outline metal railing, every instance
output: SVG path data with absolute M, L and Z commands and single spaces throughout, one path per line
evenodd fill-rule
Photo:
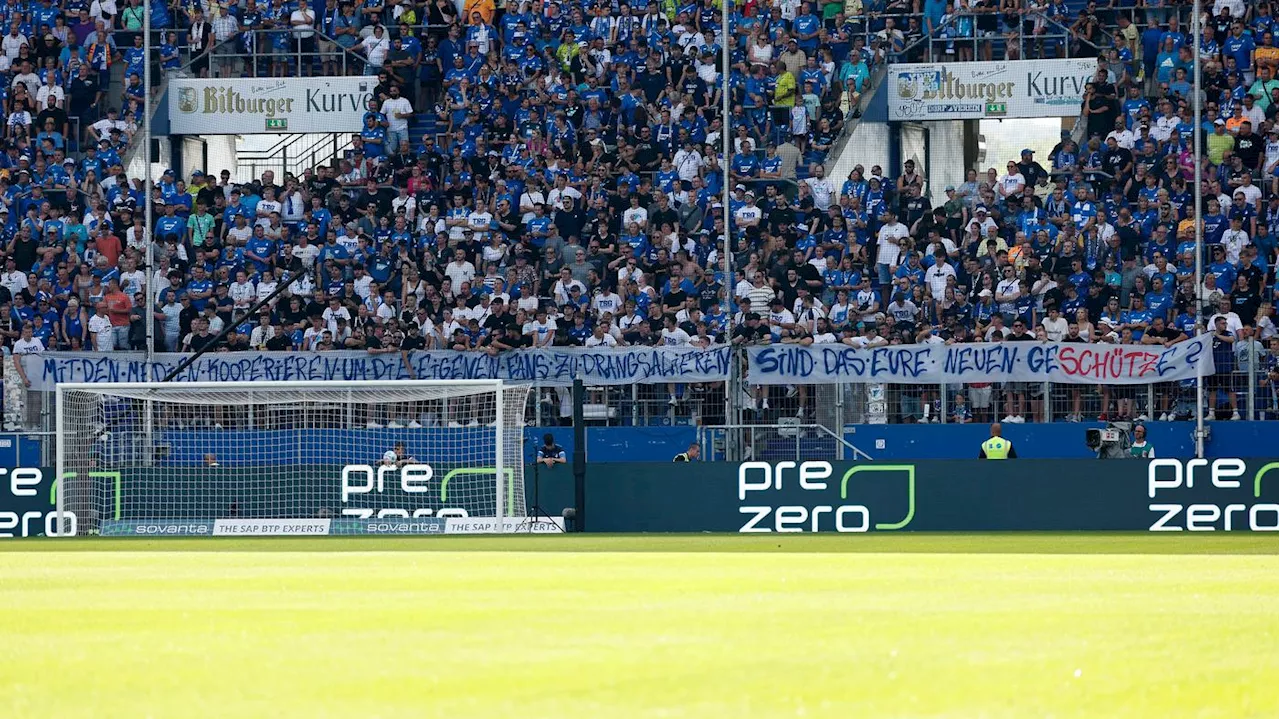
M 735 424 L 698 427 L 697 440 L 708 461 L 768 461 L 789 460 L 800 461 L 807 458 L 871 460 L 871 456 L 854 445 L 841 434 L 821 424 L 803 423 L 797 420 L 766 424 Z
M 1068 56 L 1074 56 L 1070 49 L 1073 43 L 1074 35 L 1069 28 L 1040 13 L 1028 13 L 1021 15 L 1016 27 L 991 35 L 980 35 L 976 28 L 977 17 L 990 16 L 986 13 L 954 15 L 938 26 L 932 34 L 926 37 L 929 47 L 929 62 L 955 60 L 961 49 L 970 50 L 968 60 L 986 59 L 980 57 L 982 50 L 992 50 L 991 61 L 1004 60 L 993 51 L 996 46 L 1016 42 L 1019 46 L 1019 57 L 1023 59 L 1040 59 L 1047 43 L 1061 43 L 1068 51 Z M 962 17 L 975 24 L 967 37 L 948 35 L 959 31 L 957 27 Z M 1027 22 L 1042 23 L 1047 31 L 1043 33 L 1027 32 Z M 1084 54 L 1097 54 L 1099 48 L 1091 45 L 1092 49 Z M 1038 53 L 1029 53 L 1027 48 L 1038 49 Z
M 290 174 L 299 176 L 306 170 L 324 164 L 329 164 L 341 157 L 342 153 L 352 147 L 351 133 L 334 133 L 325 135 L 298 134 L 288 136 L 268 149 L 260 151 L 240 151 L 237 155 L 236 180 L 243 182 L 259 177 L 264 170 L 273 170 L 281 175 Z
M 293 77 L 322 74 L 321 70 L 327 67 L 336 69 L 338 75 L 355 75 L 364 73 L 367 65 L 365 58 L 317 30 L 312 37 L 315 50 L 303 51 L 292 30 L 263 29 L 259 30 L 242 30 L 240 35 L 214 44 L 200 53 L 193 55 L 185 44 L 179 46 L 181 66 L 161 71 L 181 77 L 197 76 L 241 78 Z M 333 43 L 333 50 L 320 50 L 320 42 Z M 251 37 L 251 42 L 244 43 L 244 35 Z

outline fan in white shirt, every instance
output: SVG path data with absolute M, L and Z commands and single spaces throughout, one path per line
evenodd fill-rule
M 580 293 L 586 294 L 587 289 L 584 284 L 577 280 L 571 279 L 566 282 L 563 278 L 556 281 L 553 287 L 553 296 L 557 305 L 561 306 L 568 303 L 572 300 L 572 291 L 575 287 Z
M 40 87 L 37 94 L 37 107 L 43 109 L 48 107 L 48 100 L 52 97 L 55 101 L 56 106 L 62 107 L 65 99 L 65 93 L 62 87 L 57 85 L 49 85 L 47 84 Z
M 257 283 L 256 288 L 256 296 L 258 301 L 262 301 L 272 294 L 278 288 L 279 284 L 273 275 L 266 275 L 262 280 Z
M 466 260 L 463 251 L 459 250 L 455 254 L 455 259 L 447 265 L 444 274 L 452 280 L 452 286 L 456 289 L 461 287 L 462 282 L 470 282 L 476 276 L 476 270 L 473 264 Z
M 29 46 L 28 39 L 18 30 L 18 23 L 14 22 L 12 26 L 11 32 L 5 35 L 0 42 L 0 50 L 2 50 L 5 57 L 12 61 L 19 57 L 20 51 L 23 46 Z
M 601 347 L 617 347 L 617 341 L 612 335 L 606 332 L 605 326 L 601 323 L 597 323 L 593 330 L 592 335 L 587 338 L 584 342 L 584 346 L 588 348 Z
M 520 198 L 519 202 L 522 215 L 522 222 L 528 222 L 537 216 L 534 211 L 534 205 L 543 205 L 547 204 L 546 196 L 541 191 L 534 189 L 530 189 L 523 193 Z
M 369 66 L 381 68 L 390 50 L 390 39 L 385 30 L 381 30 L 381 26 L 375 26 L 375 33 L 365 37 L 359 46 L 366 56 Z
M 26 274 L 16 269 L 11 271 L 7 271 L 0 275 L 0 285 L 9 290 L 11 295 L 15 295 L 26 289 L 28 285 L 28 280 Z
M 793 313 L 797 324 L 805 328 L 811 335 L 814 333 L 818 320 L 827 316 L 824 307 L 816 299 L 809 305 L 805 305 L 805 300 L 798 298 L 793 309 Z
M 660 334 L 661 340 L 661 345 L 669 347 L 678 347 L 687 346 L 690 342 L 690 337 L 687 332 L 677 326 L 673 318 L 668 317 L 667 326 L 662 329 Z
M 688 149 L 682 149 L 676 152 L 673 161 L 675 167 L 681 180 L 691 181 L 699 175 L 701 168 L 705 165 L 705 161 L 699 152 L 690 145 Z
M 388 130 L 402 132 L 407 130 L 409 126 L 409 119 L 397 116 L 400 114 L 408 114 L 413 113 L 412 103 L 406 98 L 402 96 L 385 99 L 379 111 L 388 118 Z
M 364 301 L 370 298 L 373 281 L 372 277 L 361 270 L 359 274 L 352 279 L 354 293 Z
M 275 327 L 270 324 L 261 324 L 254 327 L 250 335 L 250 339 L 249 343 L 251 348 L 257 350 L 261 350 L 265 349 L 266 343 L 276 336 Z
M 322 317 L 326 326 L 334 336 L 336 341 L 338 333 L 338 319 L 344 319 L 349 324 L 351 320 L 351 316 L 349 310 L 345 307 L 335 302 L 331 302 L 330 306 L 323 311 Z
M 626 226 L 633 223 L 643 230 L 647 227 L 648 214 L 646 209 L 638 206 L 630 207 L 624 211 L 622 225 Z
M 832 196 L 836 193 L 836 188 L 830 179 L 824 176 L 825 171 L 823 165 L 817 165 L 815 169 L 816 177 L 807 178 L 805 182 L 810 188 L 813 195 L 815 208 L 824 213 L 830 207 Z
M 1246 232 L 1238 228 L 1233 228 L 1225 231 L 1222 236 L 1222 243 L 1225 247 L 1226 251 L 1226 261 L 1234 266 L 1240 264 L 1240 254 L 1243 248 L 1251 244 L 1249 236 Z
M 123 132 L 125 128 L 125 124 L 122 120 L 107 118 L 103 118 L 93 123 L 90 127 L 98 138 L 111 138 L 111 129 L 118 129 Z
M 105 352 L 114 350 L 114 331 L 110 320 L 105 313 L 96 313 L 89 318 L 88 329 L 89 333 L 94 336 L 96 350 Z
M 902 250 L 899 243 L 909 235 L 907 227 L 895 219 L 894 213 L 890 212 L 890 220 L 880 228 L 877 241 L 878 248 L 877 263 L 881 265 L 888 265 L 891 269 L 900 264 Z
M 1167 142 L 1172 136 L 1181 120 L 1178 116 L 1170 113 L 1157 118 L 1150 132 L 1150 136 L 1160 142 Z
M 780 300 L 774 302 L 767 316 L 768 324 L 772 327 L 779 327 L 785 329 L 791 329 L 796 323 L 795 317 L 792 312 L 784 308 Z
M 570 186 L 560 188 L 553 188 L 547 195 L 548 202 L 554 208 L 560 208 L 565 197 L 572 198 L 576 202 L 581 200 L 583 194 L 576 189 Z
M 491 224 L 494 218 L 492 214 L 483 210 L 475 210 L 470 213 L 467 218 L 467 224 L 477 235 L 477 239 L 484 239 L 483 235 L 487 235 L 491 228 Z
M 1047 339 L 1055 342 L 1060 341 L 1067 335 L 1069 324 L 1066 318 L 1062 317 L 1059 312 L 1057 307 L 1051 307 L 1048 311 L 1048 316 L 1043 319 L 1041 323 L 1045 330 Z
M 46 349 L 41 339 L 30 336 L 30 329 L 24 329 L 23 336 L 14 342 L 12 349 L 13 355 L 19 355 L 40 354 Z
M 136 269 L 125 270 L 120 273 L 120 286 L 125 293 L 131 296 L 144 291 L 145 281 L 145 274 L 142 270 Z
M 247 279 L 244 272 L 242 271 L 237 273 L 236 281 L 231 284 L 228 289 L 228 296 L 233 302 L 235 309 L 246 309 L 252 305 L 257 295 L 257 289 L 253 283 Z
M 999 178 L 998 189 L 1002 198 L 1016 197 L 1020 195 L 1026 185 L 1025 177 L 1019 172 L 1015 163 L 1009 162 L 1007 174 Z
M 940 302 L 944 300 L 948 282 L 948 278 L 956 278 L 956 273 L 953 267 L 944 261 L 940 262 L 935 259 L 935 264 L 928 269 L 925 274 L 925 281 L 929 288 L 931 294 L 936 301 Z
M 115 0 L 93 0 L 90 6 L 89 13 L 90 17 L 96 20 L 101 20 L 109 29 L 113 24 L 113 19 L 119 14 Z
M 623 305 L 623 301 L 621 297 L 612 291 L 607 290 L 595 295 L 592 301 L 592 306 L 598 316 L 606 312 L 612 313 L 616 316 L 621 312 Z
M 398 214 L 402 207 L 406 218 L 411 227 L 416 218 L 417 208 L 417 200 L 413 195 L 403 194 L 393 199 L 391 203 L 393 214 Z
M 1126 128 L 1121 130 L 1114 130 L 1107 135 L 1106 139 L 1116 138 L 1118 147 L 1131 150 L 1133 149 L 1136 142 L 1137 136 L 1131 131 Z
M 280 201 L 263 199 L 259 201 L 255 211 L 260 223 L 264 220 L 269 220 L 271 213 L 282 213 L 283 206 Z

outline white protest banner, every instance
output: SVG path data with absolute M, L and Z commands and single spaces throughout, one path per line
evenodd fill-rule
M 410 352 L 406 359 L 397 354 L 371 355 L 361 351 L 211 353 L 203 356 L 180 374 L 176 381 L 292 381 L 430 379 L 496 379 L 531 382 L 546 386 L 569 386 L 579 375 L 590 385 L 618 385 L 639 383 L 724 381 L 730 373 L 730 351 L 729 347 L 695 348 L 637 347 L 605 349 L 560 348 L 539 350 L 515 350 L 493 355 L 482 352 L 438 351 Z M 18 357 L 34 390 L 51 391 L 59 382 L 159 382 L 187 356 L 182 354 L 158 354 L 150 364 L 142 353 L 48 352 Z
M 176 78 L 170 81 L 168 108 L 172 134 L 185 135 L 270 134 L 359 132 L 363 126 L 363 117 L 376 83 L 376 77 L 344 77 L 272 79 L 202 79 Z
M 1097 59 L 1051 59 L 998 62 L 915 64 L 892 64 L 888 70 L 888 115 L 890 121 L 914 121 L 1003 118 L 1074 117 L 1079 115 L 1087 83 L 1093 80 L 1097 69 Z
M 1214 373 L 1210 337 L 1206 335 L 1166 348 L 1159 345 L 1119 345 L 1039 342 L 1011 342 L 956 344 L 897 345 L 872 349 L 856 349 L 842 344 L 761 346 L 750 348 L 748 383 L 768 385 L 854 383 L 927 384 L 1017 381 L 1074 384 L 1140 384 L 1183 380 Z

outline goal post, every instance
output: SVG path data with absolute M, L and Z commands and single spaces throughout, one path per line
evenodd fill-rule
M 490 380 L 410 381 L 95 383 L 59 384 L 56 395 L 57 522 L 62 535 L 424 534 L 462 532 L 561 531 L 560 523 L 527 518 L 524 484 L 524 426 L 529 385 Z

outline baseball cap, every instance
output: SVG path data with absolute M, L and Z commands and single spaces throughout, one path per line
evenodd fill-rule
M 1021 154 L 1024 155 L 1030 154 L 1034 154 L 1034 150 L 1027 148 L 1025 148 L 1021 150 Z
M 1215 120 L 1213 124 L 1216 125 L 1221 125 L 1225 126 L 1225 121 L 1220 118 Z
M 953 185 L 947 185 L 944 191 L 948 192 L 955 191 L 956 189 L 957 188 Z

